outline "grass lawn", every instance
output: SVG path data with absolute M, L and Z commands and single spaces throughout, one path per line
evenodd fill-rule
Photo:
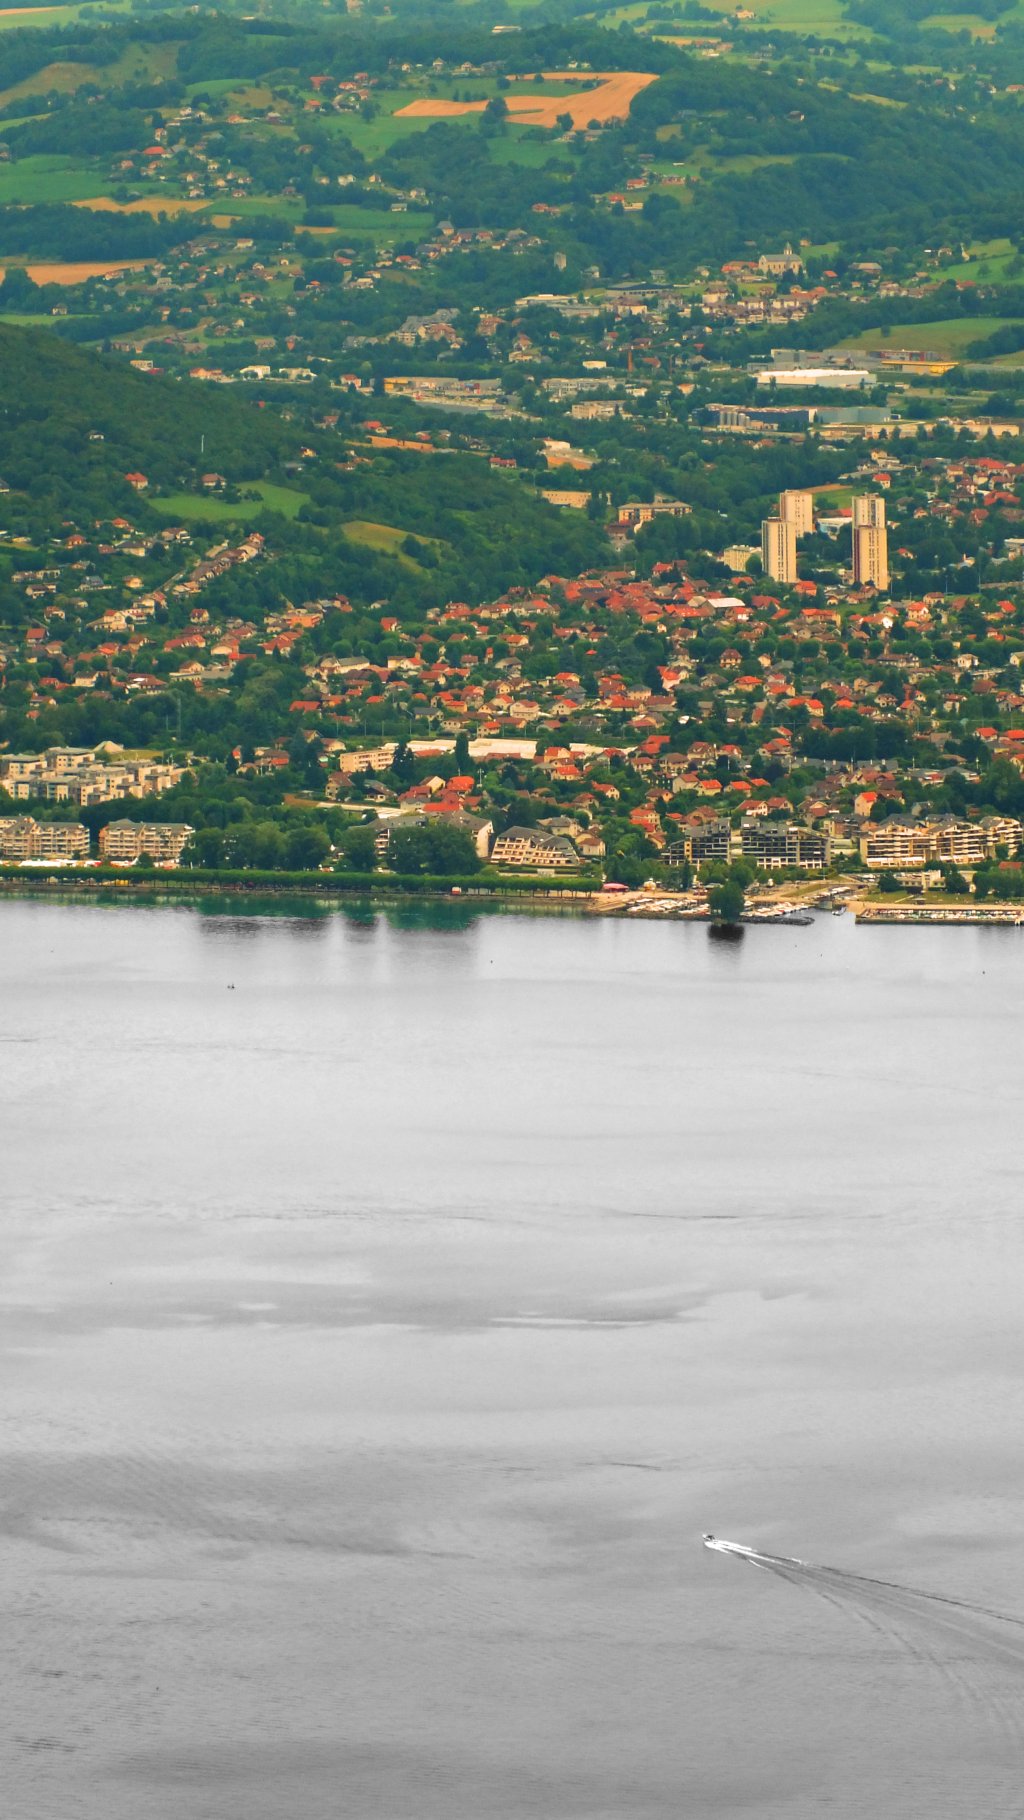
M 980 364 L 987 372 L 993 368 L 1019 368 L 1024 365 L 1024 349 L 1012 353 L 990 357 Z M 968 370 L 978 376 L 980 368 L 972 363 L 968 363 Z M 994 376 L 990 373 L 990 379 Z
M 302 506 L 309 502 L 309 496 L 294 489 L 266 482 L 257 482 L 248 489 L 260 494 L 259 501 L 245 499 L 235 504 L 214 495 L 181 493 L 152 498 L 149 503 L 162 514 L 175 519 L 227 524 L 247 521 L 257 516 L 265 509 L 280 513 L 289 518 L 295 518 Z
M 262 216 L 273 216 L 283 221 L 296 223 L 305 211 L 305 205 L 301 200 L 288 197 L 260 195 L 235 198 L 224 196 L 210 198 L 207 205 L 221 215 L 242 218 L 253 215 Z
M 556 158 L 567 163 L 575 163 L 578 155 L 573 148 L 556 142 L 544 131 L 533 128 L 509 126 L 505 134 L 495 136 L 487 142 L 487 154 L 492 162 L 503 164 L 514 163 L 533 168 L 543 168 L 550 159 Z
M 985 20 L 978 15 L 969 12 L 957 13 L 946 13 L 938 12 L 920 21 L 922 29 L 940 29 L 952 32 L 968 31 L 975 37 L 981 39 L 992 39 L 995 35 L 995 22 Z
M 701 178 L 729 175 L 746 175 L 755 170 L 774 165 L 793 164 L 798 154 L 755 154 L 719 155 L 709 148 L 700 148 L 685 160 L 666 162 L 650 167 L 661 174 Z
M 405 566 L 421 573 L 421 565 L 402 551 L 401 545 L 410 533 L 401 528 L 369 521 L 355 519 L 345 522 L 343 528 L 346 538 L 352 542 L 380 553 L 394 557 Z M 431 546 L 438 551 L 445 547 L 440 540 L 412 533 L 420 543 Z
M 0 323 L 21 325 L 39 328 L 46 327 L 57 329 L 66 322 L 101 324 L 102 318 L 98 315 L 86 312 L 69 314 L 66 318 L 54 318 L 47 309 L 39 313 L 17 312 L 4 312 L 0 319 Z M 101 332 L 97 326 L 97 336 Z
M 35 26 L 62 26 L 76 21 L 85 9 L 94 16 L 101 13 L 130 11 L 131 0 L 104 0 L 102 7 L 88 5 L 86 0 L 82 4 L 76 4 L 47 7 L 34 7 L 21 12 L 0 10 L 0 29 L 17 29 Z
M 744 30 L 754 25 L 777 31 L 791 31 L 809 35 L 821 35 L 840 40 L 867 39 L 873 36 L 869 29 L 849 20 L 841 0 L 745 0 L 745 7 L 756 14 L 756 19 L 746 23 Z M 703 0 L 705 10 L 721 13 L 723 28 L 728 28 L 735 11 L 734 0 Z M 695 35 L 707 35 L 711 23 L 702 17 L 699 21 L 686 21 L 680 8 L 680 18 L 686 31 Z M 616 14 L 603 16 L 603 23 L 647 11 L 646 7 L 624 7 Z M 652 9 L 659 19 L 664 18 L 664 10 L 656 6 Z
M 602 21 L 608 29 L 615 29 L 622 24 L 636 26 L 647 17 L 650 10 L 649 0 L 635 0 L 635 3 L 621 6 L 608 13 L 602 15 Z M 653 10 L 656 14 L 659 10 L 656 6 Z
M 175 72 L 178 43 L 132 45 L 110 65 L 96 66 L 84 62 L 54 61 L 25 79 L 0 93 L 0 105 L 6 105 L 21 98 L 57 92 L 70 94 L 87 83 L 103 88 L 120 86 L 130 81 L 146 82 L 172 76 Z M 0 14 L 0 25 L 32 22 L 28 14 L 19 18 Z M 62 9 L 60 14 L 48 14 L 51 24 L 65 24 L 64 12 L 74 12 L 78 9 Z
M 190 101 L 199 93 L 214 97 L 231 95 L 240 107 L 250 106 L 254 108 L 265 109 L 282 108 L 282 103 L 276 102 L 269 87 L 252 83 L 243 77 L 229 78 L 215 78 L 204 81 L 196 81 L 186 85 L 186 93 Z
M 348 204 L 334 204 L 331 210 L 337 230 L 349 234 L 370 233 L 377 236 L 389 234 L 397 238 L 420 238 L 433 228 L 434 216 L 424 211 L 410 208 L 397 214 L 389 209 L 370 209 Z
M 0 204 L 62 202 L 81 200 L 95 195 L 102 183 L 96 174 L 62 156 L 39 155 L 0 165 Z
M 840 346 L 874 351 L 887 350 L 894 353 L 903 350 L 931 353 L 938 358 L 961 358 L 966 345 L 990 335 L 1004 324 L 1005 319 L 980 315 L 911 325 L 894 325 L 886 335 L 881 328 L 869 329 L 847 339 Z
M 968 261 L 944 268 L 942 276 L 951 280 L 969 279 L 977 283 L 999 283 L 1007 281 L 1009 265 L 1018 257 L 1017 249 L 1008 238 L 999 238 L 990 241 L 972 244 L 967 249 L 970 256 Z
M 365 208 L 340 200 L 344 191 L 324 191 L 323 199 L 317 198 L 317 206 L 330 211 L 333 227 L 315 230 L 317 235 L 343 234 L 348 237 L 372 236 L 376 239 L 404 240 L 421 238 L 433 228 L 434 216 L 420 209 L 409 209 L 404 212 L 393 212 L 388 208 Z M 252 196 L 241 198 L 216 198 L 210 204 L 214 225 L 219 226 L 231 219 L 237 220 L 243 232 L 246 217 L 255 215 L 270 216 L 289 222 L 301 230 L 305 204 L 297 199 L 268 196 Z
M 154 44 L 137 43 L 129 46 L 115 62 L 96 70 L 95 79 L 101 87 L 120 86 L 133 80 L 148 81 L 171 78 L 176 75 L 180 40 Z

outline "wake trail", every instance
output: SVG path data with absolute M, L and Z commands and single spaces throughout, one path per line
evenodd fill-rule
M 937 1674 L 969 1718 L 974 1735 L 993 1729 L 1003 1736 L 1008 1763 L 1019 1762 L 1024 1742 L 1024 1705 L 1017 1690 L 1024 1667 L 1024 1618 L 973 1601 L 791 1557 L 769 1554 L 707 1535 L 705 1545 L 818 1598 L 850 1620 L 867 1627 L 916 1667 Z M 1006 1787 L 1001 1810 L 1008 1820 L 1024 1820 L 1019 1783 Z
M 735 1545 L 717 1544 L 719 1552 L 732 1553 L 754 1566 L 788 1568 L 796 1571 L 802 1578 L 816 1576 L 840 1589 L 863 1588 L 881 1594 L 892 1594 L 994 1621 L 1024 1631 L 1024 1618 L 998 1611 L 974 1602 L 821 1564 L 739 1548 Z M 1020 1660 L 1024 1663 L 1024 1637 L 1022 1637 Z
M 936 1672 L 978 1718 L 997 1726 L 1018 1753 L 1024 1733 L 1024 1708 L 1012 1692 L 991 1685 L 991 1672 L 1010 1671 L 1016 1681 L 1024 1670 L 1024 1619 L 979 1603 L 791 1557 L 775 1555 L 705 1537 L 705 1545 L 812 1594 L 886 1638 L 913 1661 Z M 1012 1813 L 1024 1814 L 1018 1798 Z M 952 1659 L 942 1648 L 956 1648 Z
M 847 1619 L 852 1618 L 881 1640 L 893 1656 L 908 1655 L 917 1662 L 928 1666 L 960 1700 L 976 1714 L 984 1705 L 983 1699 L 971 1681 L 953 1664 L 924 1642 L 907 1633 L 883 1607 L 882 1611 L 872 1609 L 868 1602 L 844 1598 L 840 1590 L 824 1584 L 813 1576 L 766 1562 L 764 1570 L 802 1590 L 809 1591 Z

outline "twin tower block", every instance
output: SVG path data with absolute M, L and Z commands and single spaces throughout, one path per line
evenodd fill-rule
M 815 526 L 812 492 L 794 490 L 780 493 L 778 515 L 762 520 L 762 563 L 766 576 L 785 585 L 793 585 L 797 580 L 797 538 L 813 533 Z M 857 587 L 871 586 L 881 593 L 889 590 L 888 548 L 884 498 L 874 494 L 861 494 L 852 498 L 852 583 Z

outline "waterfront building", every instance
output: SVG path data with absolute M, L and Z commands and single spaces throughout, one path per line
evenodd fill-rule
M 541 829 L 513 826 L 496 838 L 490 857 L 493 864 L 540 871 L 578 869 L 580 861 L 575 849 L 569 840 Z
M 809 870 L 824 870 L 831 860 L 831 842 L 828 835 L 788 822 L 758 820 L 744 820 L 741 826 L 741 850 L 743 855 L 765 871 L 778 867 L 791 867 Z
M 732 838 L 731 824 L 727 817 L 715 817 L 693 822 L 665 845 L 660 857 L 663 864 L 675 867 L 688 863 L 698 865 L 706 861 L 729 861 L 731 856 Z
M 873 869 L 916 868 L 938 863 L 949 865 L 973 867 L 995 857 L 1000 846 L 1012 852 L 1019 847 L 1024 830 L 1017 818 L 1002 816 L 985 818 L 977 823 L 952 816 L 921 819 L 905 816 L 893 816 L 864 828 L 859 839 L 860 854 L 865 865 Z
M 29 816 L 0 818 L 0 859 L 15 862 L 46 860 L 61 862 L 87 858 L 89 854 L 89 831 L 83 823 L 62 821 L 40 822 Z
M 99 837 L 99 854 L 104 861 L 114 864 L 133 864 L 145 853 L 156 863 L 177 865 L 187 842 L 193 831 L 191 825 L 174 823 L 140 823 L 125 818 L 108 823 L 101 831 Z

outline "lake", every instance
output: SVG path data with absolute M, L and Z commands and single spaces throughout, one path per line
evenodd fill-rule
M 1024 938 L 1015 929 L 855 928 L 847 916 L 715 943 L 705 927 L 427 909 L 240 914 L 233 905 L 159 907 L 0 903 L 0 1377 L 3 1778 L 11 1815 L 82 1820 L 474 1820 L 858 1816 L 1006 1816 L 1020 1812 L 1024 1628 L 1024 1490 L 1020 1092 Z M 842 1573 L 756 1566 L 700 1547 L 703 1530 Z

